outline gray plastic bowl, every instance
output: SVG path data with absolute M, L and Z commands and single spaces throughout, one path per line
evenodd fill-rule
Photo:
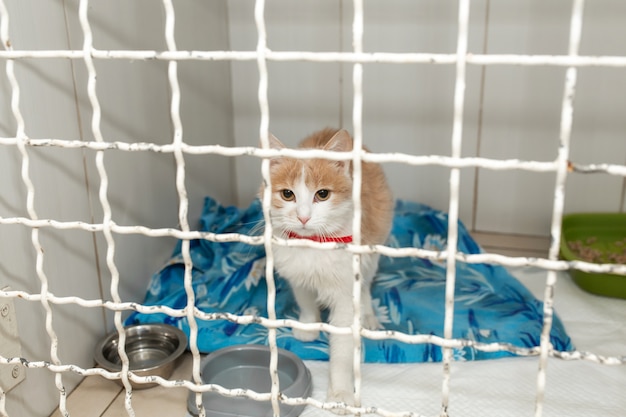
M 166 324 L 142 324 L 129 326 L 125 328 L 126 341 L 125 350 L 130 363 L 129 370 L 138 376 L 158 376 L 168 379 L 172 373 L 187 345 L 187 338 L 184 332 L 177 328 Z M 97 346 L 94 357 L 98 366 L 116 373 L 122 369 L 121 360 L 118 352 L 119 336 L 116 331 L 103 338 Z M 152 387 L 159 384 L 153 383 L 142 384 L 131 382 L 133 389 L 143 389 Z M 122 385 L 122 380 L 115 380 L 118 384 Z
M 271 381 L 269 369 L 270 355 L 270 347 L 259 345 L 238 345 L 221 349 L 212 353 L 205 358 L 201 364 L 201 376 L 203 384 L 216 384 L 228 389 L 240 388 L 253 390 L 258 393 L 267 393 L 271 391 Z M 206 392 L 201 395 L 207 417 L 232 417 L 236 416 L 259 417 L 269 417 L 273 416 L 271 401 L 262 402 L 243 397 L 227 397 L 215 392 Z M 312 390 L 312 381 L 310 372 L 300 358 L 288 351 L 278 348 L 278 368 L 280 391 L 289 397 L 306 397 L 310 395 Z M 293 406 L 280 403 L 280 415 L 284 417 L 297 417 L 306 405 Z M 198 416 L 199 412 L 196 403 L 196 395 L 193 391 L 189 393 L 188 400 L 188 411 L 194 416 Z

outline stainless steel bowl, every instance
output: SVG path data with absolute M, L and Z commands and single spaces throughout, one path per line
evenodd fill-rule
M 177 328 L 166 324 L 142 324 L 129 326 L 125 328 L 126 341 L 125 350 L 130 363 L 129 370 L 138 376 L 158 376 L 169 379 L 187 345 L 187 338 L 184 332 Z M 116 373 L 122 369 L 121 360 L 118 352 L 119 336 L 117 332 L 113 332 L 101 340 L 97 345 L 94 357 L 98 366 Z M 135 383 L 131 381 L 133 389 L 143 389 L 153 387 L 157 383 Z M 122 380 L 115 381 L 122 385 Z

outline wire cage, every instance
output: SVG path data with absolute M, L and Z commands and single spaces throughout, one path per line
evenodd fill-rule
M 536 358 L 534 416 L 543 416 L 550 359 L 617 366 L 623 376 L 624 353 L 559 352 L 549 343 L 558 276 L 569 269 L 626 275 L 626 265 L 559 260 L 561 228 L 573 173 L 599 173 L 608 191 L 592 186 L 591 194 L 606 208 L 624 212 L 626 183 L 625 142 L 620 134 L 600 144 L 613 161 L 579 162 L 574 156 L 594 148 L 575 149 L 576 105 L 581 70 L 598 68 L 624 72 L 626 52 L 584 52 L 585 1 L 558 2 L 559 7 L 533 4 L 535 13 L 549 7 L 560 24 L 548 20 L 543 35 L 555 35 L 566 48 L 557 53 L 507 53 L 488 43 L 491 16 L 499 6 L 489 1 L 425 2 L 424 26 L 445 6 L 447 33 L 432 32 L 431 48 L 413 49 L 423 39 L 405 39 L 402 23 L 391 35 L 392 46 L 369 51 L 365 40 L 377 46 L 390 39 L 378 33 L 378 23 L 394 19 L 381 2 L 346 1 L 290 6 L 281 1 L 159 2 L 106 5 L 101 1 L 67 0 L 44 6 L 0 0 L 0 55 L 4 68 L 0 149 L 5 183 L 0 201 L 0 248 L 0 296 L 16 304 L 22 352 L 14 356 L 0 352 L 0 369 L 27 373 L 26 380 L 15 392 L 0 391 L 0 416 L 47 415 L 57 406 L 63 415 L 83 413 L 68 406 L 66 397 L 85 376 L 121 378 L 125 391 L 124 412 L 134 415 L 132 382 L 156 381 L 128 373 L 128 358 L 123 354 L 120 375 L 92 366 L 91 351 L 97 339 L 113 326 L 124 341 L 124 318 L 131 311 L 186 317 L 190 327 L 191 375 L 185 381 L 156 378 L 161 387 L 186 389 L 197 394 L 217 388 L 201 384 L 197 321 L 215 319 L 195 308 L 189 241 L 196 239 L 263 245 L 266 251 L 267 317 L 229 316 L 228 320 L 246 325 L 253 320 L 269 329 L 271 393 L 244 393 L 254 399 L 270 401 L 277 416 L 280 403 L 306 404 L 310 410 L 379 415 L 426 415 L 431 411 L 390 409 L 362 400 L 361 338 L 388 338 L 415 344 L 431 343 L 443 347 L 437 402 L 440 416 L 457 415 L 450 399 L 455 389 L 452 349 L 469 344 L 482 351 L 502 350 Z M 276 370 L 276 328 L 306 328 L 302 323 L 276 318 L 272 245 L 299 245 L 347 250 L 353 253 L 355 277 L 360 275 L 360 255 L 374 251 L 390 257 L 420 257 L 447 262 L 444 337 L 366 330 L 360 326 L 359 306 L 360 280 L 354 280 L 355 316 L 351 328 L 318 325 L 325 332 L 349 332 L 354 338 L 354 373 L 356 405 L 328 403 L 322 398 L 288 398 L 281 393 Z M 287 241 L 275 238 L 269 221 L 262 236 L 223 235 L 199 231 L 196 225 L 201 198 L 210 191 L 223 200 L 243 203 L 253 198 L 263 178 L 262 208 L 267 220 L 270 206 L 269 158 L 279 156 L 352 160 L 355 184 L 361 184 L 361 162 L 381 162 L 392 168 L 391 184 L 403 184 L 407 169 L 429 169 L 428 183 L 437 185 L 438 193 L 428 195 L 427 184 L 415 184 L 416 191 L 399 190 L 404 198 L 424 194 L 448 213 L 447 250 L 361 246 L 359 186 L 354 188 L 354 243 L 347 245 Z M 531 350 L 452 338 L 456 263 L 482 263 L 512 267 L 534 267 L 545 272 L 542 343 Z M 484 107 L 485 76 L 500 77 L 499 68 L 545 69 L 546 85 L 558 93 L 537 104 L 541 122 L 550 126 L 535 138 L 553 159 L 535 153 L 532 144 L 520 154 L 468 152 L 468 140 L 476 150 L 494 143 L 476 141 L 489 116 Z M 460 218 L 477 230 L 493 221 L 502 233 L 550 231 L 549 253 L 535 257 L 512 257 L 497 253 L 464 254 L 456 251 Z M 320 122 L 351 126 L 356 150 L 345 154 L 270 149 L 268 139 L 272 122 L 277 115 L 306 130 Z M 181 240 L 187 306 L 181 309 L 141 305 L 146 279 L 176 240 Z M 550 197 L 542 200 L 540 217 L 533 208 L 534 192 L 499 189 L 495 194 L 516 195 L 514 215 L 541 218 L 536 224 L 522 219 L 515 230 L 507 228 L 507 214 L 494 221 L 494 199 L 506 210 L 507 198 L 495 198 L 481 208 L 475 197 L 481 187 L 493 187 L 495 175 L 505 175 L 519 173 Z M 394 78 L 369 90 L 368 70 L 377 66 L 393 71 L 418 71 L 422 81 L 403 97 L 385 95 Z M 446 126 L 428 148 L 417 147 L 391 127 L 398 119 L 416 117 L 415 124 Z M 336 24 L 317 30 L 297 23 L 300 16 L 321 10 L 322 22 L 330 15 Z M 423 93 L 437 102 L 418 101 L 413 115 L 403 109 L 389 110 L 396 100 L 405 103 Z M 47 400 L 36 406 L 11 396 L 27 398 L 44 386 Z M 391 139 L 372 143 L 373 153 L 361 152 L 366 138 L 384 133 Z M 320 90 L 322 95 L 332 94 L 327 103 L 308 103 L 307 91 Z M 302 76 L 283 80 L 272 71 L 280 65 Z M 317 115 L 308 119 L 293 113 L 317 105 Z M 502 10 L 511 28 L 517 24 L 508 3 Z M 293 49 L 288 35 L 295 31 L 305 40 Z M 619 123 L 602 114 L 584 123 Z M 272 20 L 266 16 L 291 6 L 291 12 Z M 293 32 L 270 31 L 279 20 Z M 509 81 L 510 97 L 525 92 Z M 159 112 L 157 116 L 143 107 L 149 100 Z M 568 205 L 587 209 L 591 203 L 575 201 Z M 550 174 L 550 181 L 535 182 L 540 174 Z M 242 395 L 238 390 L 220 390 L 228 396 Z M 397 1 L 398 10 L 412 6 Z M 303 92 L 301 97 L 288 97 L 293 91 Z M 133 24 L 107 27 L 117 21 Z M 468 104 L 468 94 L 479 104 Z M 376 113 L 368 104 L 377 101 Z M 331 86 L 318 85 L 328 78 Z M 247 161 L 235 167 L 233 160 Z M 285 127 L 290 135 L 298 129 Z

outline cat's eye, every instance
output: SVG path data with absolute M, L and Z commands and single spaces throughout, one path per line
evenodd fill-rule
M 315 196 L 318 201 L 324 201 L 329 199 L 331 193 L 330 191 L 325 189 L 322 189 L 317 191 Z
M 281 197 L 286 201 L 291 201 L 295 200 L 295 195 L 292 190 L 287 189 L 285 189 L 280 191 Z

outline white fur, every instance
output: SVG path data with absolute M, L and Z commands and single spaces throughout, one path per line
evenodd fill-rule
M 353 288 L 354 276 L 352 268 L 352 254 L 343 250 L 323 250 L 278 246 L 273 247 L 275 267 L 278 273 L 289 281 L 300 309 L 300 321 L 307 323 L 320 322 L 319 306 L 329 307 L 330 324 L 338 326 L 350 326 L 353 321 Z M 339 236 L 352 235 L 352 205 L 349 201 L 339 204 L 334 203 L 332 197 L 325 201 L 315 201 L 315 190 L 309 190 L 302 180 L 292 190 L 296 196 L 295 201 L 285 202 L 282 208 L 272 207 L 273 226 L 278 235 L 291 231 L 303 236 L 307 236 L 324 233 Z M 342 402 L 354 404 L 353 369 L 353 340 L 351 335 L 330 335 L 330 367 L 328 400 Z M 362 326 L 374 329 L 380 327 L 373 311 L 370 292 L 371 281 L 376 271 L 379 257 L 377 254 L 364 254 L 361 258 L 362 284 L 361 303 Z M 309 341 L 316 339 L 320 333 L 294 329 L 294 336 L 300 340 Z M 306 216 L 310 219 L 304 226 L 297 216 Z
M 346 236 L 352 234 L 352 218 L 353 206 L 351 202 L 347 201 L 340 204 L 333 204 L 332 197 L 326 201 L 315 201 L 315 191 L 309 190 L 302 178 L 294 187 L 293 191 L 296 196 L 295 201 L 284 202 L 284 207 L 280 209 L 273 208 L 273 224 L 277 231 L 291 231 L 303 236 L 308 236 L 325 233 L 335 236 Z M 310 217 L 309 221 L 304 225 L 299 221 L 298 216 Z
M 296 185 L 295 189 L 293 190 L 296 195 L 302 197 L 300 198 L 297 197 L 295 202 L 296 208 L 296 212 L 297 218 L 303 217 L 312 218 L 313 210 L 314 209 L 313 204 L 314 194 L 310 192 L 308 188 L 305 183 L 304 179 L 305 173 L 303 167 L 300 179 Z

